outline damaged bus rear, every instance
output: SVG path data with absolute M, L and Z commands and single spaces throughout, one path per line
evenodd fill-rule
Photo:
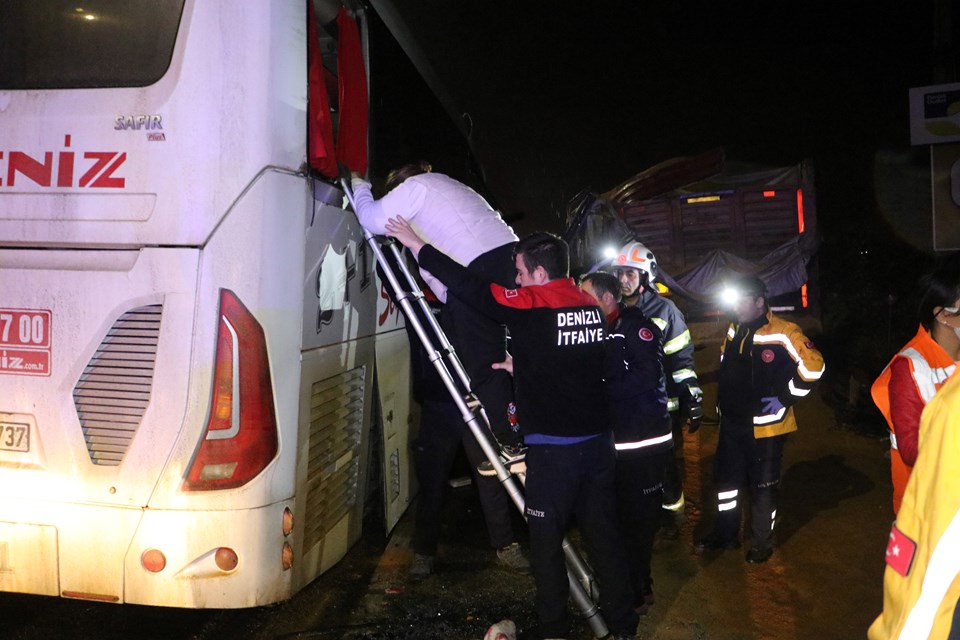
M 341 558 L 360 533 L 369 482 L 379 482 L 388 529 L 404 510 L 412 492 L 408 457 L 409 365 L 406 334 L 378 279 L 355 216 L 346 210 L 335 180 L 310 168 L 308 57 L 337 53 L 337 31 L 314 23 L 314 7 L 301 0 L 233 3 L 222 0 L 94 1 L 87 3 L 10 1 L 0 13 L 0 408 L 0 591 L 177 607 L 249 607 L 285 600 Z M 363 33 L 362 15 L 327 6 L 343 25 Z

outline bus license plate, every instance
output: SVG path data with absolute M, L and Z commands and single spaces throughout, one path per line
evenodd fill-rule
M 0 422 L 0 450 L 20 452 L 29 452 L 30 448 L 30 425 L 24 423 L 4 422 Z

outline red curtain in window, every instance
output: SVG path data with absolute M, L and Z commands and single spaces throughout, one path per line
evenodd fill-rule
M 338 157 L 351 170 L 365 175 L 368 167 L 367 146 L 368 118 L 368 101 L 367 84 L 360 35 L 356 21 L 341 7 L 338 14 L 337 21 L 339 36 L 338 51 L 339 106 L 340 116 L 336 148 Z
M 338 174 L 337 163 L 333 140 L 332 124 L 330 117 L 330 107 L 324 80 L 325 71 L 320 50 L 313 2 L 308 0 L 308 162 L 312 168 L 331 178 L 336 178 Z
M 313 2 L 308 2 L 308 97 L 309 103 L 308 126 L 308 160 L 311 167 L 328 177 L 336 179 L 339 175 L 337 160 L 346 165 L 350 170 L 365 174 L 367 170 L 368 95 L 360 35 L 356 22 L 342 6 L 337 17 L 338 35 L 338 71 L 337 76 L 339 124 L 336 146 L 334 144 L 327 84 L 331 74 L 324 67 L 319 46 Z

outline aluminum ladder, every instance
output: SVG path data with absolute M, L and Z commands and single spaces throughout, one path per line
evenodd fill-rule
M 471 389 L 470 380 L 452 345 L 431 311 L 420 288 L 402 256 L 397 241 L 373 234 L 363 227 L 363 234 L 391 288 L 404 317 L 414 330 L 451 397 L 459 409 L 462 418 L 496 472 L 497 477 L 521 514 L 526 519 L 524 497 L 520 485 L 526 477 L 522 474 L 513 475 L 505 466 L 499 455 L 486 413 L 480 401 Z M 563 545 L 571 596 L 597 639 L 607 637 L 609 631 L 598 608 L 599 590 L 591 570 L 565 536 Z M 341 185 L 352 208 L 357 211 L 348 173 L 342 170 Z M 392 260 L 387 260 L 387 250 Z

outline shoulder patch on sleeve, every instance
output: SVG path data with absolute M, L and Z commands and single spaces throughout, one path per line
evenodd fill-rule
M 532 308 L 532 301 L 529 292 L 523 290 L 523 288 L 507 289 L 493 282 L 490 286 L 490 290 L 496 302 L 504 306 L 514 308 Z
M 917 546 L 916 542 L 907 536 L 894 525 L 889 536 L 887 548 L 885 555 L 886 564 L 899 574 L 905 577 L 908 575 L 912 566 Z

